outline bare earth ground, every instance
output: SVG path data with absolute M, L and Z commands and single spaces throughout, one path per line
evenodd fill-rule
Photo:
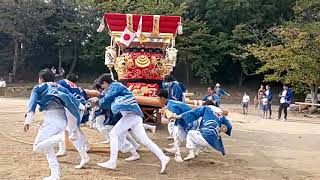
M 79 158 L 76 152 L 72 151 L 68 152 L 68 155 L 59 159 L 61 167 L 62 179 L 184 179 L 278 179 L 320 179 L 320 118 L 307 118 L 295 113 L 290 113 L 288 122 L 281 122 L 274 120 L 261 120 L 258 115 L 258 111 L 252 109 L 248 116 L 245 117 L 240 114 L 240 105 L 225 105 L 224 107 L 230 111 L 228 118 L 232 121 L 234 129 L 231 137 L 223 136 L 226 150 L 226 157 L 216 151 L 212 150 L 203 153 L 196 159 L 192 161 L 180 164 L 176 163 L 172 160 L 169 165 L 168 175 L 159 175 L 159 162 L 153 154 L 145 151 L 141 153 L 142 157 L 140 161 L 126 163 L 123 158 L 129 156 L 126 154 L 121 154 L 118 161 L 118 167 L 116 171 L 106 170 L 98 167 L 95 163 L 107 160 L 109 155 L 105 153 L 90 154 L 91 160 L 90 164 L 84 169 L 80 170 L 75 170 L 74 165 L 79 162 Z M 36 117 L 29 132 L 24 134 L 23 130 L 24 114 L 26 110 L 27 99 L 10 99 L 0 98 L 0 121 L 1 125 L 0 134 L 0 179 L 40 179 L 45 176 L 49 175 L 49 171 L 46 160 L 44 155 L 35 154 L 32 150 L 32 145 L 24 142 L 32 143 L 42 118 L 41 113 L 36 113 Z M 170 141 L 164 138 L 168 135 L 165 124 L 158 128 L 155 136 L 151 138 L 162 148 L 166 147 Z M 102 140 L 101 135 L 95 131 L 90 129 L 84 128 L 85 133 L 91 142 L 98 142 Z M 183 155 L 186 156 L 187 152 L 183 149 Z

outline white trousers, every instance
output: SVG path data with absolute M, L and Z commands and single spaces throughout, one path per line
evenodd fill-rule
M 176 155 L 181 155 L 180 149 L 180 145 L 183 143 L 186 138 L 186 136 L 187 136 L 185 131 L 182 126 L 177 125 L 173 127 L 172 135 L 174 140 L 174 147 L 176 150 Z
M 116 163 L 118 155 L 119 148 L 122 143 L 124 142 L 125 136 L 129 128 L 132 132 L 138 140 L 140 142 L 144 145 L 161 160 L 162 160 L 166 157 L 164 153 L 162 151 L 147 135 L 143 126 L 143 122 L 142 117 L 139 116 L 130 112 L 124 111 L 126 112 L 121 112 L 123 117 L 119 120 L 110 133 L 110 161 L 114 163 Z
M 128 131 L 125 136 L 126 136 L 122 144 L 119 145 L 119 150 L 124 153 L 129 152 L 132 148 L 136 149 L 140 146 L 134 139 Z M 115 125 L 104 125 L 105 117 L 104 115 L 99 115 L 101 116 L 96 117 L 96 123 L 98 131 L 103 134 L 106 138 L 110 140 L 110 136 L 109 135 L 114 126 Z
M 75 147 L 79 153 L 81 159 L 85 159 L 89 157 L 88 156 L 87 151 L 89 147 L 88 146 L 87 140 L 83 133 L 82 133 L 77 125 L 77 121 L 75 117 L 73 116 L 69 110 L 65 109 L 67 120 L 67 125 L 66 129 L 69 134 L 70 137 L 70 135 L 74 136 L 74 139 L 72 139 L 72 142 Z M 65 141 L 64 143 L 65 136 L 63 136 L 63 142 L 62 140 L 59 144 L 59 150 L 65 151 Z
M 173 137 L 173 131 L 175 124 L 175 122 L 171 121 L 169 121 L 168 124 L 167 129 L 168 127 L 168 132 L 170 137 Z
M 40 128 L 39 129 L 33 145 L 33 150 L 38 153 L 45 153 L 47 157 L 47 159 L 51 173 L 51 175 L 56 176 L 60 176 L 60 171 L 59 164 L 57 158 L 55 154 L 54 147 L 57 144 L 62 141 L 63 138 L 67 120 L 66 117 L 65 112 L 62 110 L 58 110 L 55 109 L 51 110 L 43 111 L 44 116 L 44 120 Z
M 191 149 L 201 149 L 206 147 L 211 148 L 210 144 L 204 139 L 200 132 L 201 131 L 195 130 L 190 130 L 187 135 L 186 144 L 186 148 Z

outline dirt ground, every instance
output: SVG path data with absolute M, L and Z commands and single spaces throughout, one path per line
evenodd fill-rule
M 287 123 L 274 120 L 262 120 L 258 115 L 258 111 L 252 109 L 247 117 L 240 114 L 240 105 L 223 105 L 230 112 L 228 117 L 232 123 L 234 128 L 231 137 L 223 136 L 226 152 L 225 157 L 214 150 L 201 153 L 199 157 L 194 160 L 179 164 L 172 160 L 169 165 L 169 169 L 166 175 L 157 174 L 160 168 L 158 159 L 151 153 L 147 151 L 141 151 L 142 158 L 135 162 L 124 162 L 124 158 L 129 154 L 120 154 L 117 170 L 112 171 L 100 168 L 95 164 L 107 160 L 109 155 L 105 153 L 90 153 L 91 161 L 85 169 L 77 170 L 73 168 L 79 161 L 79 157 L 75 151 L 69 151 L 66 157 L 59 158 L 61 169 L 62 179 L 137 179 L 200 179 L 247 179 L 320 179 L 320 117 L 309 118 L 290 112 Z M 29 132 L 23 133 L 24 114 L 26 110 L 27 99 L 0 98 L 0 121 L 1 125 L 0 134 L 0 179 L 39 179 L 50 174 L 44 154 L 35 154 L 32 150 L 32 143 L 42 118 L 41 113 L 37 113 L 34 121 Z M 167 134 L 166 125 L 158 126 L 156 134 L 151 138 L 162 148 L 167 147 L 170 141 L 166 139 Z M 103 139 L 99 133 L 93 130 L 84 128 L 84 132 L 88 137 L 90 142 L 99 142 Z M 183 147 L 183 157 L 188 153 Z

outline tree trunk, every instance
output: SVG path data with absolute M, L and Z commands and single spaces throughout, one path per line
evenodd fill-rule
M 62 57 L 63 53 L 63 47 L 60 46 L 58 50 L 58 62 L 59 60 L 58 65 L 58 70 L 60 74 L 62 66 L 63 55 Z
M 190 71 L 189 64 L 187 63 L 185 63 L 186 69 L 186 79 L 187 83 L 186 81 L 187 85 L 190 85 Z
M 311 101 L 313 104 L 317 104 L 318 102 L 317 93 L 318 95 L 318 86 L 320 85 L 313 84 L 311 87 Z M 318 107 L 316 106 L 311 106 L 311 113 L 315 113 L 316 112 Z
M 245 79 L 246 75 L 242 72 L 244 71 L 240 71 L 239 79 L 238 84 L 238 88 L 241 88 Z
M 78 41 L 74 40 L 73 46 L 74 50 L 73 62 L 72 63 L 67 76 L 66 78 L 68 79 L 69 77 L 73 72 L 76 66 L 78 59 L 78 49 L 79 51 L 78 46 Z
M 21 46 L 19 41 L 17 37 L 14 37 L 13 42 L 14 40 L 14 56 L 13 60 L 12 73 L 11 71 L 12 75 L 12 81 L 13 83 L 16 79 L 16 74 L 18 66 L 19 56 L 19 54 Z

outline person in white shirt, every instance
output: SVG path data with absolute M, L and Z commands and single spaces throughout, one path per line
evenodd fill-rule
M 286 121 L 287 119 L 287 108 L 288 108 L 290 104 L 292 99 L 293 93 L 291 89 L 289 89 L 287 85 L 284 85 L 283 87 L 283 91 L 279 94 L 280 100 L 280 104 L 278 113 L 278 117 L 277 119 L 278 121 L 281 117 L 282 111 L 283 109 L 284 115 L 284 116 L 282 120 L 282 121 Z
M 271 107 L 273 95 L 271 89 L 270 90 L 270 85 L 266 85 L 266 89 L 265 93 L 268 100 L 268 107 L 269 115 L 269 119 L 271 119 L 272 113 L 272 108 Z
M 245 115 L 247 115 L 248 111 L 248 107 L 250 102 L 250 98 L 246 92 L 245 91 L 243 98 L 242 97 L 242 101 L 241 105 L 242 103 L 243 113 Z
M 268 104 L 268 99 L 265 94 L 262 96 L 261 102 L 262 108 L 262 118 L 267 119 L 268 107 L 269 107 Z
M 0 80 L 0 87 L 2 88 L 6 87 L 6 83 L 4 79 L 2 77 Z
M 3 79 L 2 77 L 0 80 L 0 96 L 4 96 L 5 93 L 3 92 L 5 92 L 4 89 L 6 87 L 6 83 Z

